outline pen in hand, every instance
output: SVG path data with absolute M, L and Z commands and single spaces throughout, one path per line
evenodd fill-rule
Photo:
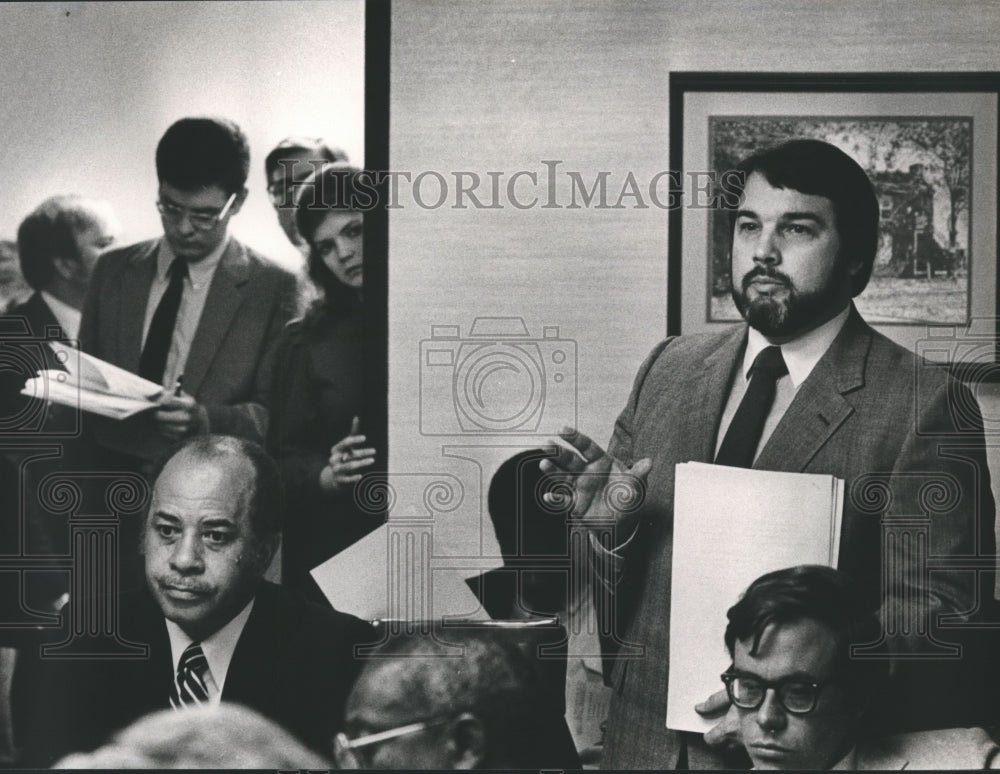
M 183 375 L 179 375 L 176 380 L 173 396 L 178 397 L 182 394 L 183 380 L 184 379 Z

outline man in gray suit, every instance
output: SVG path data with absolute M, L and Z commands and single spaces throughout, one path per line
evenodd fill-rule
M 608 453 L 582 433 L 567 428 L 558 455 L 542 467 L 562 474 L 577 490 L 573 514 L 590 531 L 595 563 L 606 590 L 598 601 L 616 653 L 609 661 L 613 698 L 602 765 L 609 768 L 719 767 L 723 762 L 697 738 L 665 729 L 668 668 L 674 469 L 679 462 L 700 461 L 770 470 L 832 474 L 846 481 L 839 568 L 858 581 L 887 630 L 895 670 L 879 717 L 890 731 L 982 724 L 987 683 L 975 654 L 982 645 L 965 627 L 993 605 L 994 515 L 981 421 L 974 397 L 942 368 L 929 366 L 866 325 L 851 301 L 869 283 L 878 243 L 879 202 L 863 169 L 841 150 L 817 140 L 797 140 L 756 154 L 740 165 L 742 184 L 731 195 L 733 299 L 747 323 L 718 334 L 684 336 L 661 342 L 640 368 L 628 403 L 618 418 Z M 736 713 L 730 712 L 704 739 L 712 746 L 739 736 Z M 728 701 L 721 691 L 697 708 L 711 718 L 727 712 Z M 622 483 L 636 485 L 644 498 L 625 507 L 615 499 Z M 964 645 L 960 657 L 941 643 Z M 899 516 L 917 517 L 917 524 L 893 522 Z M 936 566 L 927 572 L 928 554 Z
M 263 397 L 270 388 L 272 352 L 277 336 L 295 309 L 295 281 L 292 275 L 228 236 L 228 223 L 240 210 L 247 196 L 246 182 L 250 162 L 247 140 L 236 124 L 220 118 L 184 118 L 172 124 L 159 142 L 156 157 L 163 238 L 134 245 L 105 254 L 95 269 L 80 328 L 81 349 L 164 386 L 158 410 L 128 421 L 102 423 L 97 436 L 105 445 L 149 464 L 172 442 L 191 435 L 208 432 L 236 435 L 260 442 L 265 437 L 268 413 Z
M 295 312 L 297 283 L 292 275 L 229 236 L 228 225 L 246 200 L 250 158 L 246 137 L 237 125 L 224 118 L 183 118 L 169 127 L 157 146 L 158 202 L 164 237 L 103 254 L 95 269 L 83 310 L 79 337 L 82 350 L 163 386 L 158 408 L 121 421 L 85 416 L 85 430 L 92 430 L 101 454 L 95 455 L 93 465 L 104 470 L 133 469 L 148 475 L 154 461 L 179 439 L 211 432 L 264 442 L 268 420 L 266 396 L 271 388 L 273 357 L 278 335 Z M 123 588 L 141 583 L 141 570 L 133 549 L 138 539 L 136 520 L 122 521 L 119 545 Z

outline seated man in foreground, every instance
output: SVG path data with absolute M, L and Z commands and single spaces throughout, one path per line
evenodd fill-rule
M 25 740 L 25 765 L 44 766 L 68 752 L 93 749 L 116 730 L 155 710 L 232 702 L 241 703 L 275 721 L 315 749 L 325 748 L 341 720 L 345 700 L 356 673 L 354 647 L 375 637 L 370 626 L 357 618 L 318 606 L 262 580 L 280 540 L 281 487 L 276 465 L 256 443 L 233 437 L 208 435 L 190 439 L 174 452 L 156 476 L 142 542 L 148 589 L 110 601 L 119 606 L 119 635 L 125 642 L 146 646 L 146 656 L 45 661 Z M 84 603 L 107 604 L 109 600 L 91 599 Z
M 848 576 L 827 567 L 805 565 L 766 574 L 752 583 L 740 601 L 729 609 L 725 642 L 734 663 L 721 677 L 732 702 L 738 708 L 742 741 L 756 769 L 802 770 L 807 769 L 979 769 L 1000 767 L 999 749 L 983 729 L 947 729 L 904 734 L 877 739 L 866 738 L 866 712 L 880 690 L 884 690 L 890 663 L 883 653 L 852 657 L 851 645 L 871 644 L 881 638 L 881 624 Z
M 334 741 L 334 758 L 339 768 L 412 769 L 579 769 L 579 762 L 557 698 L 552 695 L 537 661 L 532 661 L 514 643 L 494 630 L 482 630 L 475 634 L 438 629 L 434 634 L 392 636 L 378 648 L 362 671 L 348 699 L 343 732 Z

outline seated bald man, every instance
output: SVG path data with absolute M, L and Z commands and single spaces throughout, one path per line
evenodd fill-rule
M 308 603 L 294 593 L 263 581 L 280 539 L 281 486 L 276 465 L 256 443 L 235 437 L 207 435 L 188 440 L 173 453 L 156 475 L 144 528 L 142 549 L 148 589 L 118 598 L 120 634 L 127 641 L 148 646 L 148 657 L 45 662 L 38 697 L 24 740 L 26 765 L 46 766 L 68 752 L 93 749 L 114 732 L 152 711 L 173 707 L 177 711 L 223 701 L 240 703 L 279 723 L 313 748 L 323 749 L 340 723 L 346 698 L 356 673 L 354 646 L 374 639 L 373 628 L 355 617 Z
M 849 577 L 829 567 L 803 565 L 766 574 L 752 583 L 739 602 L 729 609 L 725 640 L 733 665 L 721 677 L 732 703 L 738 709 L 741 739 L 756 769 L 800 770 L 817 769 L 873 770 L 924 769 L 979 769 L 1000 767 L 997 746 L 982 728 L 941 729 L 871 739 L 869 711 L 888 678 L 889 662 L 883 653 L 851 654 L 852 645 L 870 645 L 882 639 L 882 626 Z

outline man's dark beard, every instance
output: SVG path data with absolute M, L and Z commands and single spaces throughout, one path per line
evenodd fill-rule
M 765 268 L 758 266 L 742 277 L 740 291 L 733 285 L 731 292 L 735 305 L 748 324 L 768 337 L 779 338 L 810 329 L 814 321 L 824 319 L 828 310 L 840 300 L 838 290 L 832 283 L 817 291 L 800 293 L 788 276 L 772 268 Z M 752 303 L 746 296 L 753 279 L 766 278 L 784 285 L 788 292 L 778 299 L 772 294 L 758 293 Z

